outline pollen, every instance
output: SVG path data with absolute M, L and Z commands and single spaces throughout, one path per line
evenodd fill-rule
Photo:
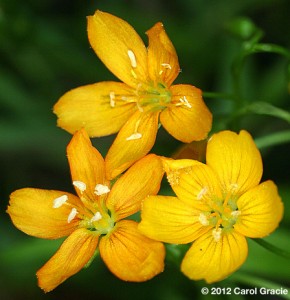
M 187 99 L 186 96 L 184 96 L 179 99 L 182 104 L 189 108 L 192 108 L 192 106 Z
M 72 209 L 67 219 L 68 224 L 69 223 L 75 218 L 78 213 L 77 209 L 76 208 L 72 208 Z
M 209 188 L 205 187 L 201 189 L 201 190 L 197 195 L 197 199 L 200 200 L 201 200 L 206 193 L 207 193 L 208 189 Z
M 132 140 L 136 140 L 142 138 L 142 134 L 137 132 L 134 133 L 130 136 L 126 138 L 127 141 Z
M 222 229 L 220 228 L 216 228 L 218 229 L 213 229 L 212 232 L 213 237 L 216 242 L 217 242 L 221 239 Z
M 99 196 L 105 194 L 109 193 L 110 191 L 109 187 L 105 185 L 99 184 L 97 184 L 95 188 L 95 189 L 94 193 Z
M 115 93 L 114 92 L 110 92 L 109 94 L 110 100 L 110 105 L 111 107 L 115 107 Z
M 86 184 L 84 182 L 80 181 L 73 181 L 73 185 L 78 188 L 81 192 L 82 194 L 86 189 Z
M 130 60 L 131 66 L 134 68 L 138 67 L 137 66 L 136 58 L 134 52 L 132 50 L 128 50 L 127 53 Z
M 102 216 L 100 212 L 96 212 L 94 216 L 92 217 L 91 222 L 98 221 L 102 219 Z
M 58 208 L 62 206 L 68 199 L 68 196 L 67 195 L 63 195 L 59 197 L 55 199 L 54 198 L 53 204 L 53 208 Z
M 237 210 L 231 212 L 231 216 L 235 217 L 239 217 L 237 216 L 241 215 L 241 211 Z
M 210 225 L 209 224 L 209 222 L 205 214 L 201 213 L 200 212 L 199 219 L 200 223 L 204 226 Z

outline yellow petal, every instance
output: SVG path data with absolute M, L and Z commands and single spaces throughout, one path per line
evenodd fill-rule
M 149 30 L 146 33 L 149 39 L 148 56 L 149 73 L 152 80 L 157 83 L 164 83 L 168 88 L 178 75 L 180 70 L 177 55 L 174 47 L 167 35 L 164 29 L 163 24 L 159 22 L 156 24 Z
M 37 273 L 38 280 L 38 284 L 46 293 L 54 289 L 68 278 L 80 271 L 90 259 L 93 255 L 96 249 L 99 237 L 86 229 L 82 228 L 73 232 L 63 243 L 59 249 L 55 254 Z
M 69 235 L 78 225 L 78 219 L 77 217 L 70 222 L 68 222 L 68 217 L 73 206 L 80 212 L 83 208 L 82 204 L 77 197 L 69 193 L 60 191 L 28 188 L 23 189 L 17 190 L 10 195 L 10 202 L 7 211 L 10 216 L 12 221 L 17 228 L 29 235 L 42 238 L 51 239 L 55 239 Z M 71 206 L 65 205 L 65 204 L 58 208 L 53 208 L 55 199 L 63 196 L 67 199 L 67 203 L 71 204 Z
M 67 148 L 67 154 L 70 166 L 72 179 L 75 186 L 76 191 L 80 197 L 84 195 L 87 200 L 93 200 L 97 197 L 94 191 L 97 184 L 101 184 L 105 185 L 108 184 L 105 178 L 105 170 L 104 161 L 100 153 L 93 147 L 89 138 L 85 130 L 84 129 L 75 133 Z M 83 190 L 79 188 L 75 182 L 80 182 L 85 184 L 85 188 Z
M 238 219 L 238 222 L 233 226 L 237 231 L 246 236 L 254 238 L 260 238 L 265 236 L 269 234 L 276 229 L 283 216 L 283 204 L 280 197 L 279 197 L 276 185 L 271 181 L 266 181 L 248 191 L 239 198 L 237 202 L 238 209 L 241 213 Z
M 186 244 L 193 241 L 211 228 L 207 226 L 202 226 L 199 220 L 200 212 L 182 202 L 177 197 L 163 196 L 150 196 L 144 200 L 141 215 L 142 219 L 138 227 L 141 232 L 150 238 L 167 243 L 182 244 Z
M 149 195 L 154 195 L 158 193 L 163 175 L 164 171 L 162 166 L 161 159 L 157 156 L 153 154 L 149 154 L 130 167 L 125 174 L 121 176 L 113 186 L 107 200 L 107 207 L 115 213 L 114 219 L 117 220 L 124 218 L 133 214 L 140 210 L 142 200 Z
M 158 112 L 144 113 L 137 111 L 122 128 L 114 141 L 107 154 L 105 159 L 106 165 L 107 177 L 111 179 L 117 176 L 138 160 L 144 156 L 150 151 L 154 144 L 156 137 L 158 126 Z
M 213 135 L 212 138 L 208 141 L 206 159 L 207 163 L 217 174 L 221 183 L 225 193 L 230 192 L 239 195 L 259 184 L 262 174 L 263 169 L 261 155 L 249 133 L 243 130 L 239 134 L 229 131 L 223 131 Z
M 58 116 L 57 125 L 71 133 L 72 133 L 84 127 L 91 137 L 110 135 L 118 131 L 133 113 L 136 109 L 136 105 L 123 100 L 132 98 L 133 92 L 126 84 L 115 82 L 101 82 L 99 83 L 83 86 L 76 88 L 64 94 L 54 106 L 54 113 Z
M 110 71 L 122 81 L 132 87 L 136 87 L 139 82 L 148 82 L 147 57 L 147 50 L 142 40 L 133 28 L 133 27 L 123 20 L 110 14 L 100 11 L 96 11 L 94 15 L 87 18 L 88 22 L 88 35 L 90 43 L 95 52 Z
M 100 254 L 107 266 L 113 274 L 124 281 L 142 282 L 152 278 L 164 270 L 164 266 L 165 250 L 163 244 L 152 240 L 142 235 L 138 230 L 137 225 L 134 221 L 125 220 L 117 223 L 116 228 L 112 234 L 103 237 L 100 242 Z
M 243 264 L 247 257 L 248 251 L 247 241 L 246 241 L 245 237 L 235 232 L 224 234 L 218 242 L 215 241 L 212 235 L 212 231 L 209 232 L 197 239 L 193 244 L 184 257 L 181 267 L 182 272 L 188 277 L 193 280 L 205 279 L 207 283 L 211 283 L 219 281 L 223 279 L 238 269 Z
M 160 118 L 161 123 L 163 126 L 172 136 L 181 141 L 187 143 L 194 141 L 198 141 L 206 138 L 208 133 L 211 129 L 212 123 L 212 115 L 202 99 L 201 91 L 193 86 L 189 85 L 175 85 L 170 88 L 172 95 L 172 103 L 161 113 Z

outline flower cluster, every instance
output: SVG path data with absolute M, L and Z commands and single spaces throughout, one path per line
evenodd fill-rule
M 58 126 L 74 135 L 66 150 L 75 194 L 61 191 L 24 188 L 12 193 L 7 211 L 16 227 L 27 234 L 40 238 L 51 239 L 67 237 L 57 252 L 37 273 L 39 286 L 46 291 L 51 291 L 90 262 L 97 251 L 111 272 L 122 280 L 140 282 L 151 279 L 164 270 L 165 248 L 163 243 L 182 244 L 192 243 L 181 264 L 181 271 L 193 280 L 205 279 L 209 283 L 221 280 L 239 268 L 246 258 L 248 249 L 246 238 L 264 237 L 276 229 L 283 215 L 283 206 L 275 185 L 271 180 L 260 183 L 263 169 L 261 156 L 249 133 L 243 130 L 238 134 L 229 130 L 213 134 L 206 144 L 206 164 L 194 159 L 174 159 L 148 154 L 154 145 L 158 128 L 161 124 L 173 137 L 184 143 L 203 140 L 203 146 L 212 126 L 212 115 L 203 100 L 201 90 L 189 84 L 173 84 L 180 71 L 177 54 L 161 23 L 154 25 L 147 33 L 149 40 L 148 49 L 132 27 L 121 18 L 97 10 L 93 16 L 88 17 L 88 37 L 93 50 L 106 66 L 121 82 L 109 81 L 101 82 L 76 88 L 63 95 L 54 106 L 54 112 L 58 118 Z M 113 134 L 117 135 L 105 158 L 91 144 L 90 138 Z M 164 172 L 176 197 L 158 195 Z M 141 210 L 141 223 L 137 222 L 130 217 Z

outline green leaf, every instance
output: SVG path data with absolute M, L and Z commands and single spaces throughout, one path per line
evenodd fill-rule
M 266 148 L 272 146 L 281 144 L 288 143 L 290 142 L 290 130 L 286 130 L 278 132 L 271 134 L 269 134 L 265 136 L 258 138 L 255 139 L 255 142 L 257 146 L 259 149 Z

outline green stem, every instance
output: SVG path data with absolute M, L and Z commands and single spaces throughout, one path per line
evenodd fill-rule
M 266 148 L 272 146 L 281 144 L 288 143 L 290 142 L 290 130 L 286 130 L 284 131 L 283 131 L 271 134 L 264 137 L 262 137 L 255 139 L 255 142 L 257 146 L 259 149 Z
M 204 98 L 217 98 L 232 99 L 233 97 L 233 95 L 231 94 L 225 93 L 209 92 L 203 92 L 202 94 Z
M 284 258 L 290 259 L 290 252 L 289 252 L 277 247 L 262 239 L 251 239 L 266 249 L 279 256 L 286 257 Z

